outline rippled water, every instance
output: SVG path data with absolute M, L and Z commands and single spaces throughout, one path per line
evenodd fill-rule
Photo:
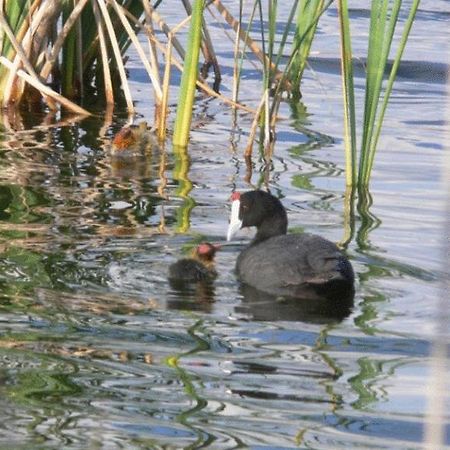
M 227 201 L 232 188 L 246 189 L 266 179 L 288 209 L 291 230 L 306 230 L 340 242 L 349 231 L 344 212 L 343 146 L 336 16 L 334 8 L 325 16 L 302 93 L 307 115 L 283 107 L 280 114 L 289 119 L 280 122 L 274 161 L 268 172 L 255 155 L 252 168 L 242 158 L 252 117 L 243 116 L 232 134 L 230 110 L 217 101 L 204 100 L 198 103 L 189 156 L 156 149 L 143 160 L 115 161 L 106 150 L 112 135 L 125 123 L 119 116 L 110 126 L 99 117 L 76 124 L 59 124 L 43 116 L 26 116 L 24 123 L 4 120 L 0 149 L 0 448 L 84 449 L 89 448 L 206 448 L 411 449 L 422 448 L 430 342 L 443 267 L 442 254 L 445 197 L 440 179 L 444 144 L 450 137 L 445 129 L 445 50 L 448 45 L 449 3 L 424 1 L 401 69 L 377 156 L 371 191 L 372 207 L 357 214 L 348 252 L 357 273 L 357 289 L 353 308 L 339 317 L 320 314 L 303 304 L 275 303 L 239 290 L 232 268 L 242 245 L 227 245 L 217 258 L 218 279 L 213 288 L 180 293 L 167 283 L 167 266 L 183 254 L 183 249 L 203 239 L 224 241 L 228 216 Z M 152 108 L 136 57 L 130 75 L 144 119 L 151 120 Z M 252 69 L 247 70 L 242 100 L 255 105 L 258 82 Z M 225 87 L 233 72 L 227 45 L 218 43 Z M 356 35 L 363 35 L 368 21 L 368 11 L 353 10 Z M 355 83 L 361 96 L 362 78 Z M 448 424 L 446 442 L 450 447 L 450 428 Z M 428 35 L 432 25 L 437 34 Z

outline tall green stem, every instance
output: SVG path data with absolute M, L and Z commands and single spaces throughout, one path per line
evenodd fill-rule
M 173 144 L 179 146 L 183 147 L 187 146 L 189 139 L 189 134 L 192 117 L 192 111 L 198 73 L 198 65 L 202 32 L 202 20 L 204 5 L 204 0 L 194 0 L 186 54 L 184 67 L 181 81 L 178 105 L 174 129 Z

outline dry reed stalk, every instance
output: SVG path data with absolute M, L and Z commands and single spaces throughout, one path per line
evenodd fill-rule
M 247 112 L 250 113 L 255 114 L 255 109 L 254 109 L 242 104 L 234 102 L 230 99 L 216 92 L 207 84 L 197 79 L 196 85 L 201 89 L 207 94 L 220 100 L 229 105 Z M 163 44 L 158 41 L 155 36 L 150 37 L 153 39 L 159 51 L 166 55 L 167 51 Z M 183 70 L 183 66 L 172 54 L 171 62 L 175 67 L 181 71 Z M 130 14 L 126 14 L 128 18 L 134 22 L 138 26 L 145 29 L 145 25 L 144 25 Z M 190 18 L 186 18 L 175 27 L 174 30 L 179 28 L 185 24 Z M 174 36 L 172 39 L 172 44 L 174 44 Z M 172 46 L 175 48 L 175 45 Z
M 161 121 L 165 121 L 162 117 L 163 113 L 162 109 L 163 105 L 164 92 L 159 71 L 158 54 L 154 40 L 150 37 L 155 35 L 153 23 L 153 9 L 149 2 L 143 2 L 144 12 L 144 21 L 146 25 L 145 29 L 148 42 L 150 63 L 152 67 L 156 68 L 155 72 L 155 76 L 157 79 L 162 91 L 162 96 L 160 100 L 155 96 L 154 124 L 158 135 L 161 128 Z
M 241 29 L 241 24 L 239 20 L 238 25 L 238 27 L 235 34 L 234 51 L 234 58 L 233 75 L 232 98 L 233 102 L 237 102 L 238 94 L 238 90 L 239 82 L 238 84 L 239 73 L 237 64 L 239 51 L 240 51 L 240 44 L 239 46 L 240 41 L 239 37 Z
M 161 86 L 161 81 L 159 71 L 159 67 L 157 51 L 154 41 L 149 37 L 155 35 L 153 24 L 153 16 L 154 12 L 149 2 L 143 1 L 144 10 L 145 18 L 145 23 L 147 24 L 148 32 L 147 34 L 149 47 L 150 63 L 152 67 L 156 68 L 155 72 L 155 76 L 158 81 L 158 85 Z
M 125 17 L 121 9 L 115 0 L 109 0 L 109 4 L 111 4 L 116 12 L 118 16 L 130 39 L 134 45 L 137 52 L 147 72 L 152 83 L 155 93 L 158 102 L 161 102 L 162 96 L 162 92 L 159 77 L 158 66 L 152 66 L 145 54 L 144 50 L 141 45 L 134 31 Z
M 105 0 L 94 0 L 98 5 L 102 14 L 108 33 L 109 40 L 112 47 L 119 74 L 121 80 L 121 84 L 127 106 L 127 109 L 130 115 L 135 113 L 135 111 L 129 86 L 121 54 L 114 27 L 112 23 L 111 18 L 108 12 Z
M 265 99 L 265 95 L 263 95 L 255 113 L 251 128 L 250 127 L 249 140 L 247 146 L 244 152 L 244 157 L 251 158 L 254 141 L 255 139 L 260 117 L 266 102 Z
M 104 82 L 106 105 L 114 105 L 114 95 L 113 90 L 110 70 L 107 51 L 106 39 L 103 27 L 103 22 L 101 14 L 98 6 L 95 0 L 92 0 L 93 11 L 97 23 L 100 53 L 102 61 L 102 66 Z
M 90 0 L 79 0 L 69 16 L 60 32 L 59 32 L 56 40 L 54 43 L 49 56 L 44 66 L 41 70 L 40 75 L 44 80 L 47 80 L 49 75 L 53 69 L 56 62 L 57 62 L 60 51 L 73 25 L 76 23 L 86 4 Z
M 18 88 L 16 81 L 17 73 L 21 63 L 31 76 L 39 79 L 33 67 L 28 58 L 26 50 L 23 47 L 21 43 L 30 31 L 30 28 L 24 35 L 24 37 L 21 42 L 17 40 L 4 15 L 3 8 L 0 11 L 0 24 L 14 49 L 16 53 L 14 60 L 8 68 L 9 68 L 9 76 L 4 88 L 3 101 L 2 105 L 4 108 L 8 107 L 10 103 L 14 103 L 17 99 L 17 92 L 22 90 L 22 88 Z M 38 16 L 42 18 L 42 13 Z
M 179 54 L 180 58 L 184 60 L 185 56 L 185 52 L 183 47 L 182 45 L 175 36 L 174 37 L 172 31 L 170 28 L 157 12 L 158 11 L 152 10 L 152 17 L 159 27 L 164 33 L 167 37 L 171 32 L 172 34 L 172 43 L 173 47 L 177 52 Z M 187 22 L 188 18 L 184 20 Z
M 224 19 L 228 24 L 238 35 L 240 39 L 244 42 L 260 61 L 263 65 L 267 64 L 268 67 L 275 72 L 277 77 L 282 77 L 283 73 L 277 69 L 276 65 L 271 61 L 269 59 L 254 41 L 240 28 L 239 23 L 225 7 L 220 0 L 214 0 L 212 3 L 214 4 Z
M 158 138 L 160 142 L 164 141 L 166 137 L 166 123 L 168 112 L 169 88 L 171 70 L 172 50 L 172 36 L 170 33 L 167 45 L 166 61 L 163 82 L 163 95 L 161 104 L 160 117 L 158 132 Z
M 91 113 L 67 99 L 39 81 L 37 77 L 33 77 L 26 72 L 22 69 L 19 69 L 16 73 L 18 77 L 23 79 L 29 84 L 38 90 L 44 95 L 46 95 L 53 99 L 67 109 L 77 114 L 85 116 L 87 115 L 91 115 Z M 6 67 L 11 70 L 13 69 L 13 63 L 4 57 L 2 55 L 0 58 L 0 63 Z
M 36 58 L 41 47 L 45 47 L 46 37 L 53 21 L 60 11 L 60 4 L 51 2 L 39 7 L 40 2 L 33 2 L 33 15 L 29 14 L 29 20 L 23 22 L 20 32 L 21 40 L 15 39 L 15 43 L 11 39 L 10 34 L 12 31 L 8 24 L 6 29 L 4 23 L 7 23 L 2 10 L 2 16 L 3 26 L 16 52 L 13 62 L 13 68 L 10 73 L 4 89 L 3 105 L 7 106 L 12 103 L 19 103 L 25 87 L 24 83 L 18 84 L 16 72 L 22 64 L 32 77 L 39 78 L 34 68 L 37 67 Z M 51 102 L 47 102 L 50 107 L 54 106 Z
M 264 105 L 265 109 L 264 124 L 264 146 L 265 152 L 266 154 L 268 150 L 270 145 L 271 140 L 270 135 L 270 107 L 269 94 L 269 90 L 267 87 L 264 92 Z

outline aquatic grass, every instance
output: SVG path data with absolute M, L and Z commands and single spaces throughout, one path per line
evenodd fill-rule
M 341 34 L 341 61 L 343 85 L 344 117 L 346 165 L 346 185 L 368 186 L 374 161 L 377 146 L 384 117 L 398 69 L 419 4 L 421 0 L 413 0 L 404 27 L 401 39 L 394 57 L 386 85 L 383 90 L 383 84 L 388 61 L 402 5 L 402 0 L 374 0 L 371 5 L 371 12 L 366 69 L 366 78 L 364 108 L 359 164 L 357 170 L 356 115 L 356 110 L 354 94 L 351 42 L 347 0 L 339 0 L 338 6 Z

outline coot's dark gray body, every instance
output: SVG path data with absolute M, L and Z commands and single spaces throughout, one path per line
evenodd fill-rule
M 301 234 L 280 235 L 252 245 L 242 251 L 237 260 L 236 269 L 239 279 L 243 282 L 260 290 L 276 295 L 283 295 L 293 297 L 304 297 L 316 292 L 318 287 L 326 285 L 333 286 L 353 284 L 354 275 L 351 265 L 336 245 L 322 237 L 305 233 Z
M 232 197 L 233 202 L 228 235 L 228 240 L 240 228 L 254 226 L 258 229 L 256 236 L 247 248 L 242 251 L 237 260 L 236 269 L 238 277 L 242 282 L 259 290 L 273 295 L 302 298 L 309 298 L 326 295 L 327 293 L 348 291 L 353 290 L 354 273 L 350 262 L 335 244 L 317 235 L 305 234 L 287 234 L 287 214 L 281 202 L 271 194 L 261 191 L 250 191 L 242 194 L 234 193 Z

